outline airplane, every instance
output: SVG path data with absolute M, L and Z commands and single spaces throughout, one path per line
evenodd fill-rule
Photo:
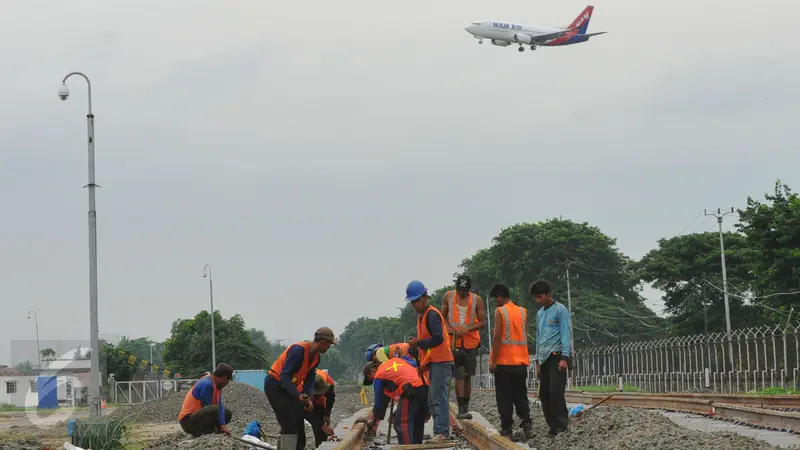
M 519 44 L 519 53 L 525 50 L 524 45 L 529 45 L 531 50 L 535 50 L 539 46 L 560 46 L 576 44 L 588 41 L 590 37 L 607 33 L 607 32 L 586 33 L 594 6 L 588 5 L 583 11 L 568 27 L 558 28 L 543 27 L 490 20 L 482 20 L 474 22 L 464 29 L 478 39 L 478 43 L 482 44 L 484 39 L 489 39 L 493 45 L 506 47 L 512 44 Z

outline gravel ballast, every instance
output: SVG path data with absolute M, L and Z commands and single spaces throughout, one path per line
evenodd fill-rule
M 263 430 L 266 434 L 277 435 L 280 429 L 266 396 L 261 390 L 243 383 L 231 382 L 222 392 L 223 405 L 232 411 L 231 429 L 233 436 L 241 437 L 245 427 L 251 420 L 259 420 L 263 426 Z M 117 408 L 110 416 L 117 419 L 124 419 L 139 423 L 176 423 L 184 398 L 188 391 L 188 389 L 178 392 L 173 392 L 164 397 L 140 404 Z M 194 439 L 182 432 L 174 432 L 150 442 L 145 448 L 153 450 L 171 450 L 177 448 L 178 443 L 189 439 L 190 442 L 180 445 L 180 448 L 189 450 L 218 448 L 227 449 L 248 449 L 252 447 L 226 436 L 218 435 L 202 436 Z M 346 389 L 337 389 L 337 397 L 332 414 L 332 422 L 337 422 L 343 418 L 351 416 L 354 412 L 362 408 L 357 395 Z M 306 425 L 306 449 L 314 449 L 314 437 L 310 426 Z M 276 439 L 267 438 L 266 442 L 277 446 Z
M 600 406 L 592 410 L 571 425 L 569 433 L 560 434 L 554 438 L 547 434 L 548 428 L 542 414 L 541 408 L 531 400 L 531 410 L 536 436 L 528 441 L 529 447 L 541 450 L 563 450 L 570 449 L 593 450 L 659 449 L 670 450 L 694 450 L 698 449 L 715 450 L 745 449 L 752 450 L 778 450 L 778 447 L 751 438 L 729 433 L 706 433 L 688 429 L 674 423 L 659 412 L 641 409 L 615 406 Z M 494 391 L 472 392 L 470 409 L 478 412 L 497 428 L 500 429 L 499 416 Z M 519 425 L 519 420 L 515 414 L 514 433 L 515 439 L 521 442 L 525 440 Z

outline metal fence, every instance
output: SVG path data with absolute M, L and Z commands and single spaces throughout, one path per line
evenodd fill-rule
M 160 380 L 128 381 L 114 382 L 111 387 L 112 394 L 110 400 L 118 404 L 127 405 L 141 403 L 163 397 L 171 392 L 177 391 L 190 388 L 196 380 L 192 379 L 183 379 L 179 380 Z
M 615 345 L 592 347 L 576 351 L 573 360 L 573 371 L 569 375 L 569 388 L 593 385 L 618 386 L 620 382 L 650 392 L 698 392 L 735 393 L 756 391 L 774 387 L 800 390 L 800 322 L 783 325 L 770 325 L 752 328 L 732 330 L 729 340 L 726 332 L 693 335 L 656 340 L 631 342 Z M 494 379 L 488 372 L 488 358 L 483 357 L 479 364 L 478 373 L 472 382 L 474 388 L 494 388 Z M 536 381 L 531 368 L 528 383 L 530 388 L 536 388 Z

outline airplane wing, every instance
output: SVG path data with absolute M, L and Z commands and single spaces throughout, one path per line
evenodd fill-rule
M 585 37 L 590 37 L 607 33 L 607 31 L 603 31 L 605 32 L 599 32 L 583 34 L 582 34 L 578 36 Z
M 577 27 L 568 29 L 553 33 L 543 34 L 539 35 L 531 36 L 533 43 L 539 44 L 543 44 L 555 39 L 559 38 L 571 32 L 578 30 L 581 27 Z

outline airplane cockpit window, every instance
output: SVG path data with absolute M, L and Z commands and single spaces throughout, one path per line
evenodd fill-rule
M 475 25 L 482 25 L 482 22 L 480 21 L 476 21 L 471 24 Z

